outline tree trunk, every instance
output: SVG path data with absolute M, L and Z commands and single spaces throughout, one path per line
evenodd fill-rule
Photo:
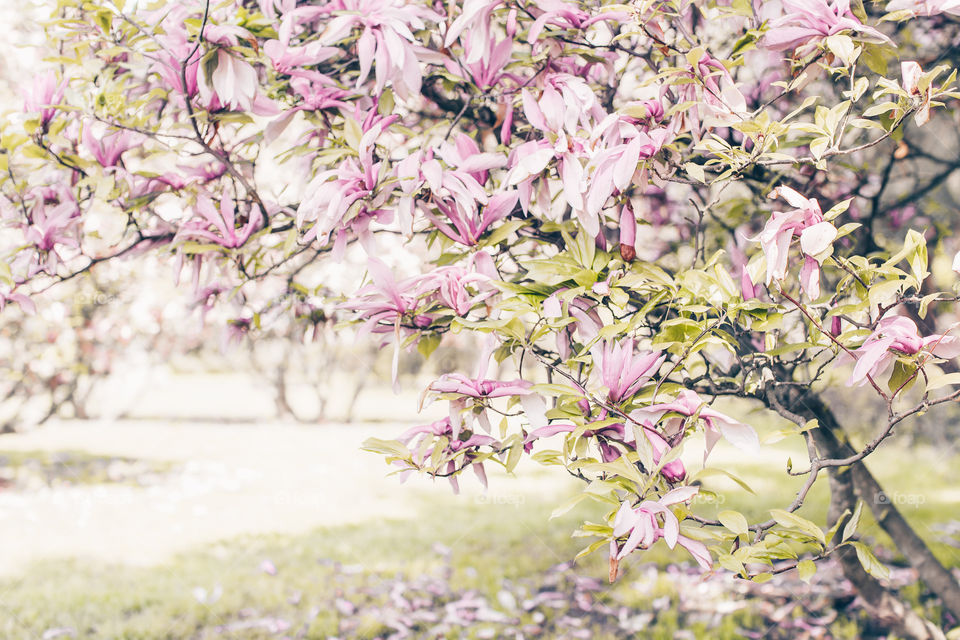
M 853 512 L 856 506 L 858 494 L 872 511 L 877 521 L 916 569 L 921 580 L 940 597 L 945 609 L 960 620 L 960 586 L 949 572 L 939 562 L 924 542 L 920 539 L 893 504 L 878 498 L 883 489 L 861 461 L 849 467 L 829 468 L 831 499 L 828 519 L 830 526 L 837 522 L 846 510 Z M 920 616 L 871 576 L 865 572 L 852 548 L 843 548 L 836 553 L 845 573 L 864 601 L 871 615 L 883 624 L 910 638 L 944 638 L 943 632 L 934 625 Z M 818 396 L 808 394 L 784 405 L 806 418 L 818 420 L 819 428 L 812 430 L 811 434 L 820 456 L 827 458 L 845 458 L 855 453 L 834 414 Z

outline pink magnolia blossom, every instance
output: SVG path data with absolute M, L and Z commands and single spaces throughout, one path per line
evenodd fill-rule
M 915 100 L 919 103 L 917 111 L 914 116 L 915 123 L 920 127 L 929 121 L 930 115 L 931 90 L 929 86 L 923 91 L 919 88 L 919 82 L 923 73 L 922 69 L 918 63 L 914 61 L 903 61 L 901 65 L 902 85 L 904 89 L 910 96 L 911 100 Z
M 49 193 L 38 192 L 37 202 L 30 212 L 30 223 L 25 229 L 25 240 L 36 248 L 38 258 L 43 260 L 42 264 L 34 265 L 31 270 L 42 269 L 52 274 L 63 258 L 58 251 L 58 247 L 79 248 L 78 234 L 80 218 L 80 212 L 69 191 L 64 189 L 60 191 L 53 190 Z
M 566 73 L 554 73 L 546 78 L 539 99 L 534 101 L 532 92 L 524 89 L 521 93 L 525 114 L 531 125 L 543 131 L 557 133 L 563 130 L 568 134 L 574 136 L 578 134 L 580 127 L 587 128 L 591 127 L 591 117 L 598 122 L 607 116 L 589 85 L 583 78 Z
M 561 0 L 541 0 L 533 6 L 537 18 L 530 28 L 528 35 L 528 42 L 532 44 L 537 41 L 547 24 L 558 26 L 562 29 L 585 29 L 591 25 L 601 21 L 622 22 L 632 18 L 631 13 L 624 11 L 613 11 L 601 12 L 593 16 L 574 3 Z
M 666 453 L 672 449 L 667 441 L 661 434 L 651 427 L 647 426 L 643 426 L 643 432 L 650 444 L 653 450 L 653 463 L 659 465 L 661 460 Z M 676 459 L 663 465 L 660 472 L 662 476 L 670 482 L 675 483 L 683 481 L 686 476 L 686 470 L 682 460 Z
M 434 157 L 432 150 L 424 154 L 416 152 L 399 162 L 396 169 L 402 193 L 398 209 L 402 229 L 408 234 L 412 229 L 414 208 L 418 209 L 441 233 L 458 243 L 468 246 L 475 246 L 490 225 L 510 215 L 519 200 L 519 193 L 513 189 L 488 195 L 482 184 L 488 180 L 489 170 L 502 166 L 506 161 L 502 155 L 494 153 L 481 153 L 475 142 L 467 136 L 459 135 L 455 145 L 443 144 L 437 152 L 444 164 Z M 430 195 L 422 199 L 414 197 L 426 186 Z
M 578 215 L 586 231 L 595 237 L 600 234 L 600 213 L 611 196 L 622 193 L 635 183 L 645 187 L 647 182 L 644 168 L 635 182 L 639 162 L 653 157 L 672 137 L 671 131 L 665 128 L 646 129 L 635 125 L 615 113 L 603 119 L 594 130 L 593 137 L 602 139 L 602 145 L 592 151 L 586 168 L 578 175 L 568 176 L 566 159 L 560 164 L 564 187 L 564 195 Z M 583 195 L 582 183 L 584 176 L 590 176 L 589 187 Z
M 495 271 L 492 267 L 492 261 L 487 253 L 479 252 L 476 256 L 484 256 L 489 262 L 491 269 L 484 272 L 480 270 L 471 270 L 469 266 L 452 265 L 437 268 L 422 280 L 421 291 L 436 291 L 438 301 L 448 307 L 461 317 L 466 317 L 473 307 L 494 295 L 497 291 L 488 284 L 495 276 Z
M 160 76 L 165 86 L 174 90 L 174 99 L 182 99 L 182 96 L 191 97 L 197 94 L 197 77 L 199 65 L 203 53 L 189 37 L 184 21 L 190 17 L 190 11 L 183 4 L 171 4 L 156 13 L 157 22 L 155 23 L 156 39 L 162 46 L 155 54 L 151 70 Z M 184 59 L 188 63 L 183 67 Z
M 483 378 L 483 372 L 476 378 L 470 378 L 461 374 L 445 374 L 431 384 L 426 392 L 434 394 L 451 394 L 455 397 L 450 399 L 450 420 L 455 437 L 458 433 L 463 423 L 463 413 L 465 409 L 479 405 L 483 406 L 484 401 L 496 398 L 526 396 L 530 394 L 531 383 L 518 379 L 510 381 L 502 381 Z M 467 425 L 472 428 L 474 414 L 478 419 L 481 425 L 489 433 L 491 428 L 485 407 L 476 414 L 472 411 L 466 413 Z
M 503 4 L 503 0 L 466 0 L 463 4 L 461 12 L 446 31 L 444 38 L 444 46 L 449 48 L 460 38 L 465 48 L 469 47 L 473 50 L 468 55 L 465 62 L 474 63 L 479 61 L 485 43 L 490 42 L 491 38 L 491 17 L 493 12 L 499 5 Z M 462 36 L 466 32 L 466 37 Z
M 369 223 L 374 220 L 390 220 L 392 212 L 384 208 L 390 195 L 389 190 L 377 190 L 382 162 L 375 161 L 375 148 L 378 137 L 400 117 L 398 116 L 379 117 L 374 109 L 367 113 L 361 125 L 363 135 L 359 143 L 359 156 L 347 158 L 337 168 L 319 172 L 307 186 L 296 215 L 296 225 L 302 229 L 306 222 L 313 222 L 304 239 L 308 241 L 316 238 L 323 244 L 328 243 L 332 231 L 338 231 L 336 248 L 339 255 L 346 240 L 346 230 L 352 230 L 370 247 Z M 359 201 L 360 207 L 352 206 Z
M 822 254 L 830 248 L 837 235 L 837 231 L 833 224 L 824 220 L 818 201 L 814 199 L 808 199 L 789 187 L 781 186 L 773 193 L 783 198 L 796 209 L 786 212 L 774 212 L 758 238 L 767 261 L 766 284 L 768 285 L 774 280 L 781 281 L 786 277 L 789 249 L 794 237 L 799 235 L 801 251 L 804 256 L 804 263 L 801 273 L 801 287 L 812 300 L 820 296 L 819 277 Z
M 443 63 L 451 73 L 460 76 L 466 70 L 476 86 L 482 89 L 492 88 L 504 77 L 512 78 L 518 86 L 524 81 L 517 75 L 504 71 L 511 59 L 515 30 L 508 25 L 506 37 L 499 41 L 490 25 L 493 9 L 502 4 L 502 0 L 469 0 L 464 4 L 463 11 L 452 24 L 445 37 L 445 46 L 449 47 L 459 38 L 463 45 L 464 55 L 461 60 L 447 59 Z
M 239 230 L 236 227 L 236 209 L 233 199 L 225 195 L 221 198 L 219 211 L 208 196 L 202 194 L 197 197 L 195 209 L 199 216 L 188 221 L 181 226 L 177 234 L 178 238 L 210 242 L 228 248 L 238 248 L 244 245 L 252 234 L 261 226 L 262 218 L 259 212 L 249 211 L 247 220 Z
M 299 46 L 291 46 L 290 42 L 294 23 L 293 14 L 288 14 L 281 22 L 278 39 L 268 40 L 263 46 L 263 50 L 277 71 L 291 75 L 311 75 L 301 67 L 318 64 L 336 55 L 340 50 L 335 47 L 327 47 L 318 42 L 312 42 Z
M 329 4 L 332 8 L 341 10 L 329 23 L 319 39 L 323 44 L 332 45 L 344 40 L 356 26 L 363 29 L 356 43 L 357 57 L 360 68 L 356 84 L 358 88 L 364 84 L 374 63 L 376 82 L 372 93 L 380 95 L 389 81 L 400 97 L 405 99 L 419 94 L 422 82 L 422 74 L 418 52 L 422 49 L 416 42 L 413 31 L 425 29 L 428 22 L 441 22 L 441 16 L 428 8 L 400 0 L 338 0 Z
M 586 438 L 596 438 L 601 458 L 604 462 L 610 462 L 617 459 L 621 456 L 621 451 L 610 442 L 619 442 L 634 450 L 632 434 L 626 430 L 622 422 L 613 424 L 607 424 L 595 429 L 586 429 L 582 435 Z M 528 452 L 532 449 L 532 445 L 536 440 L 553 436 L 562 433 L 571 433 L 579 429 L 576 425 L 565 423 L 555 423 L 533 429 L 525 438 L 525 447 Z
M 647 549 L 662 537 L 670 549 L 675 548 L 678 544 L 689 552 L 702 568 L 707 569 L 712 568 L 712 561 L 706 546 L 702 543 L 681 535 L 679 531 L 679 521 L 669 507 L 676 504 L 689 502 L 699 491 L 698 487 L 692 486 L 674 488 L 656 501 L 645 500 L 635 507 L 626 502 L 622 503 L 614 519 L 613 534 L 614 538 L 611 542 L 610 553 L 613 566 L 636 549 Z M 628 538 L 621 545 L 615 540 L 624 536 Z M 615 570 L 610 577 L 615 579 Z
M 669 434 L 681 434 L 689 417 L 697 416 L 704 422 L 706 440 L 705 459 L 718 441 L 722 437 L 738 448 L 749 451 L 755 451 L 759 445 L 759 440 L 753 428 L 713 409 L 704 403 L 696 393 L 690 390 L 682 390 L 673 402 L 655 404 L 631 412 L 630 418 L 638 424 L 657 424 L 667 417 L 665 432 Z M 670 414 L 679 414 L 679 417 L 670 417 Z
M 26 295 L 12 291 L 4 292 L 0 290 L 0 312 L 6 308 L 7 303 L 12 302 L 17 304 L 23 312 L 29 315 L 36 315 L 36 306 L 33 300 Z
M 636 353 L 634 339 L 626 339 L 618 343 L 611 344 L 607 342 L 595 345 L 591 350 L 596 368 L 600 373 L 601 380 L 608 390 L 608 398 L 612 403 L 617 403 L 633 396 L 659 369 L 666 357 L 661 351 Z
M 677 86 L 679 100 L 694 102 L 692 106 L 683 113 L 683 121 L 695 140 L 699 140 L 705 129 L 741 121 L 747 117 L 747 109 L 746 100 L 729 71 L 723 63 L 705 53 L 696 63 L 689 68 L 688 75 L 694 82 Z
M 117 130 L 108 134 L 100 135 L 88 126 L 84 131 L 83 140 L 84 147 L 90 152 L 100 165 L 106 168 L 118 166 L 123 153 L 142 144 L 145 139 L 142 135 L 126 130 Z
M 228 109 L 252 112 L 261 115 L 272 115 L 278 112 L 277 107 L 259 92 L 259 79 L 256 69 L 226 47 L 236 47 L 241 40 L 252 39 L 252 35 L 244 28 L 233 25 L 211 25 L 205 27 L 203 36 L 205 40 L 223 46 L 216 50 L 216 58 L 215 67 L 208 77 L 208 64 L 201 65 L 198 69 L 198 91 L 201 102 L 210 110 Z
M 804 56 L 811 52 L 820 42 L 828 36 L 846 32 L 865 40 L 873 42 L 890 42 L 888 38 L 874 28 L 865 25 L 850 11 L 850 0 L 781 0 L 785 13 L 782 17 L 772 20 L 762 42 L 767 48 L 775 50 L 795 50 L 797 55 Z
M 637 446 L 631 429 L 626 429 L 624 423 L 605 424 L 597 429 L 586 429 L 581 436 L 588 438 L 596 438 L 603 462 L 610 462 L 621 457 L 621 451 L 612 442 L 621 443 L 630 450 L 636 450 Z M 546 438 L 562 433 L 571 433 L 577 430 L 577 425 L 565 423 L 554 423 L 534 429 L 527 436 L 524 443 L 527 452 L 531 451 L 533 442 L 541 438 Z M 642 425 L 644 435 L 651 446 L 653 455 L 653 463 L 658 465 L 665 454 L 673 448 L 652 426 Z M 681 482 L 686 476 L 686 470 L 682 461 L 678 459 L 666 463 L 660 470 L 660 474 L 671 483 Z M 589 415 L 589 402 L 584 398 L 581 407 L 585 415 Z
M 856 364 L 846 386 L 861 386 L 867 382 L 867 376 L 873 378 L 881 374 L 901 355 L 914 355 L 924 350 L 936 357 L 951 359 L 960 356 L 960 338 L 948 335 L 935 334 L 924 337 L 920 336 L 916 324 L 908 318 L 901 316 L 889 316 L 878 321 L 874 331 L 858 349 L 853 352 L 856 359 Z
M 438 312 L 438 305 L 447 306 L 464 315 L 475 305 L 497 292 L 487 284 L 497 274 L 488 253 L 480 251 L 463 265 L 436 268 L 432 272 L 418 275 L 398 281 L 389 268 L 379 259 L 371 257 L 367 263 L 372 282 L 359 289 L 351 299 L 341 304 L 339 308 L 354 311 L 363 322 L 362 329 L 364 333 L 390 334 L 394 344 L 394 356 L 392 365 L 393 379 L 396 386 L 398 370 L 400 344 L 403 336 L 416 333 L 414 328 L 423 329 L 430 326 Z M 480 370 L 477 378 L 484 378 L 485 367 Z
M 28 112 L 39 113 L 42 127 L 50 123 L 56 112 L 55 106 L 61 102 L 66 84 L 66 78 L 58 82 L 56 73 L 51 69 L 35 76 L 32 83 L 24 91 L 24 110 Z
M 413 462 L 421 466 L 429 464 L 432 451 L 431 447 L 423 448 L 423 443 L 440 438 L 445 438 L 447 442 L 444 452 L 448 456 L 460 454 L 459 463 L 455 460 L 450 460 L 444 469 L 455 493 L 459 493 L 459 482 L 454 472 L 470 464 L 482 485 L 487 486 L 487 479 L 482 460 L 476 461 L 477 455 L 481 447 L 487 447 L 498 452 L 502 449 L 502 444 L 493 437 L 454 428 L 448 417 L 429 424 L 411 428 L 397 439 L 413 451 Z
M 222 48 L 216 52 L 216 66 L 208 78 L 205 64 L 198 69 L 198 93 L 201 101 L 209 110 L 227 109 L 252 112 L 261 115 L 271 115 L 277 113 L 277 106 L 260 94 L 258 75 L 253 66 Z
M 501 381 L 486 379 L 472 379 L 461 374 L 452 373 L 443 375 L 429 386 L 430 390 L 439 393 L 449 393 L 478 399 L 506 397 L 530 394 L 531 383 L 519 379 L 511 381 Z
M 379 259 L 371 257 L 367 263 L 372 282 L 359 289 L 350 300 L 339 306 L 355 312 L 364 320 L 364 331 L 381 333 L 392 330 L 394 325 L 398 325 L 404 316 L 416 310 L 421 304 L 415 288 L 419 278 L 410 278 L 398 282 L 389 268 Z

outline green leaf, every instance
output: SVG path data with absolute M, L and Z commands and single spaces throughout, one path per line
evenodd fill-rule
M 888 382 L 888 389 L 893 393 L 899 390 L 906 391 L 910 388 L 915 381 L 917 368 L 915 363 L 908 363 L 898 359 L 894 364 L 893 371 Z
M 814 523 L 794 513 L 779 509 L 770 510 L 771 515 L 776 522 L 785 528 L 792 529 L 802 532 L 817 540 L 822 544 L 826 543 L 824 532 Z
M 866 43 L 860 56 L 860 60 L 873 72 L 881 76 L 886 76 L 888 69 L 887 57 L 885 56 L 881 47 L 874 46 Z
M 859 560 L 865 571 L 873 577 L 884 580 L 889 578 L 889 568 L 879 562 L 869 547 L 860 542 L 854 541 L 845 543 L 854 546 Z
M 368 438 L 363 442 L 362 450 L 389 456 L 400 458 L 410 458 L 410 453 L 406 446 L 396 440 L 386 440 L 375 438 Z
M 868 118 L 874 116 L 883 114 L 897 109 L 898 107 L 897 103 L 893 102 L 884 102 L 870 107 L 863 112 L 863 117 Z
M 863 507 L 863 501 L 859 500 L 853 514 L 846 524 L 845 524 L 841 538 L 841 542 L 847 542 L 856 532 L 861 518 Z
M 739 512 L 731 510 L 725 510 L 718 513 L 717 518 L 726 528 L 739 535 L 747 535 L 749 532 L 747 519 Z
M 511 446 L 506 460 L 505 467 L 507 472 L 513 472 L 519 462 L 520 459 L 523 452 L 523 447 L 518 437 L 516 442 Z
M 938 376 L 930 379 L 926 386 L 926 390 L 929 391 L 935 390 L 950 385 L 960 384 L 960 373 L 951 373 Z
M 720 475 L 725 476 L 733 481 L 746 491 L 754 495 L 756 495 L 754 491 L 742 480 L 733 474 L 723 469 L 712 467 L 705 467 L 690 478 L 691 483 L 699 479 L 707 477 Z
M 581 493 L 566 500 L 555 508 L 552 512 L 549 519 L 554 519 L 563 515 L 570 511 L 570 510 L 581 502 L 589 497 L 586 493 Z
M 418 342 L 417 347 L 418 352 L 426 359 L 434 352 L 441 342 L 441 337 L 437 334 L 426 334 L 421 336 Z
M 856 60 L 856 48 L 854 42 L 849 36 L 842 34 L 837 34 L 826 37 L 826 46 L 848 67 Z
M 609 540 L 604 539 L 593 542 L 589 545 L 583 549 L 575 555 L 575 560 L 579 560 L 579 559 L 588 555 L 596 551 L 605 546 L 609 545 Z
M 480 243 L 484 246 L 494 246 L 505 240 L 508 236 L 529 223 L 527 220 L 509 220 L 496 228 Z
M 816 564 L 811 560 L 807 559 L 798 563 L 797 568 L 798 576 L 804 583 L 809 583 L 811 579 L 816 573 Z

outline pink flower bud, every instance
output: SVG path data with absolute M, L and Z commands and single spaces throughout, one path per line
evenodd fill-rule
M 635 242 L 637 225 L 634 213 L 630 207 L 625 205 L 622 209 L 620 220 L 620 254 L 622 259 L 626 262 L 632 262 L 636 257 Z

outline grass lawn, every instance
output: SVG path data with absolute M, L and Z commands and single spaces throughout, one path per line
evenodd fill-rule
M 751 629 L 759 637 L 793 637 L 788 623 L 770 626 L 771 612 L 745 603 L 757 594 L 740 589 L 731 597 L 728 582 L 706 581 L 683 569 L 688 558 L 668 551 L 662 543 L 626 562 L 625 573 L 612 588 L 606 585 L 606 557 L 602 551 L 583 560 L 574 572 L 563 567 L 588 541 L 569 537 L 582 520 L 601 517 L 593 505 L 583 504 L 550 521 L 553 504 L 531 496 L 490 503 L 474 497 L 448 497 L 422 502 L 412 518 L 319 529 L 308 534 L 242 537 L 184 554 L 159 567 L 139 568 L 70 561 L 37 563 L 21 576 L 0 580 L 0 637 L 10 640 L 68 638 L 268 638 L 387 637 L 403 624 L 415 637 L 539 637 L 627 638 L 627 628 L 648 638 L 740 638 Z M 910 452 L 910 464 L 892 447 L 871 458 L 871 468 L 882 478 L 922 537 L 932 541 L 941 536 L 937 526 L 960 518 L 957 508 L 960 466 L 930 448 Z M 788 504 L 798 480 L 773 471 L 769 464 L 741 463 L 737 470 L 763 497 L 735 492 L 721 508 L 735 508 L 754 518 L 765 518 L 767 508 Z M 787 608 L 780 614 L 786 621 L 818 617 L 814 606 L 789 607 L 798 584 L 789 583 L 776 601 Z M 857 613 L 818 621 L 836 637 L 859 637 Z M 803 514 L 822 521 L 827 499 L 825 487 L 814 490 Z M 936 552 L 947 565 L 960 566 L 957 547 L 934 541 Z M 866 516 L 861 530 L 889 546 Z M 653 570 L 670 562 L 682 564 L 670 574 Z M 922 491 L 915 488 L 921 470 Z

